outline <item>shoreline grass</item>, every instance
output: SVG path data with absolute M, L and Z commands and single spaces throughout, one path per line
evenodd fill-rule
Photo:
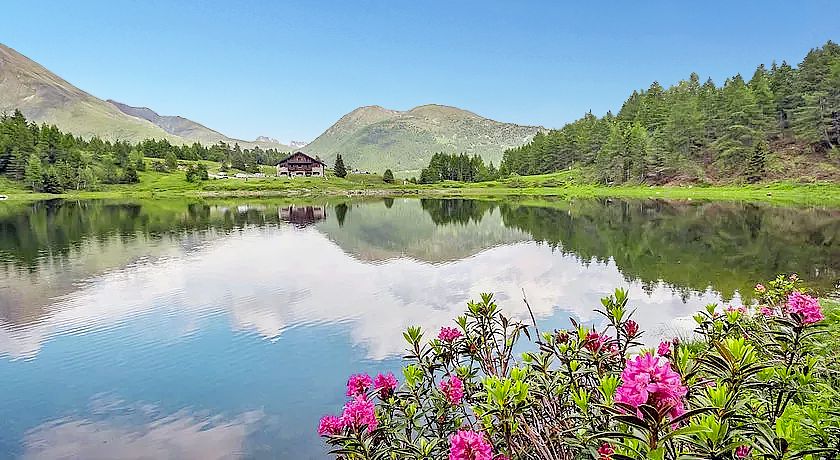
M 141 183 L 135 184 L 105 185 L 98 191 L 83 191 L 58 194 L 35 193 L 27 190 L 19 183 L 4 179 L 0 184 L 0 194 L 6 195 L 10 201 L 60 199 L 155 198 L 282 197 L 401 196 L 452 198 L 552 197 L 564 199 L 577 198 L 622 198 L 764 202 L 778 204 L 833 206 L 840 207 L 840 184 L 779 182 L 754 185 L 694 186 L 648 186 L 644 185 L 612 186 L 579 184 L 576 175 L 565 172 L 538 176 L 521 176 L 498 181 L 475 183 L 446 182 L 426 185 L 408 183 L 386 184 L 376 175 L 356 174 L 346 177 L 280 179 L 269 177 L 265 178 L 212 180 L 196 183 L 187 182 L 182 174 L 147 171 L 140 174 Z

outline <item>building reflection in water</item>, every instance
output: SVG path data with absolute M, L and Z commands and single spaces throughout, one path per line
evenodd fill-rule
M 327 218 L 326 206 L 313 206 L 309 205 L 305 206 L 291 205 L 279 208 L 279 216 L 281 220 L 294 224 L 297 227 L 302 228 L 321 220 L 323 220 Z

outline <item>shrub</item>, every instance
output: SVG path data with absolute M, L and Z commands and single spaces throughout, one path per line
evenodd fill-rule
M 666 340 L 654 349 L 644 348 L 638 324 L 632 320 L 626 291 L 618 290 L 602 300 L 603 328 L 594 328 L 572 321 L 572 329 L 538 333 L 536 327 L 505 317 L 490 293 L 467 305 L 466 312 L 432 339 L 415 326 L 403 333 L 408 345 L 401 387 L 392 376 L 353 375 L 348 383 L 348 402 L 341 416 L 326 416 L 318 428 L 337 457 L 348 459 L 554 459 L 739 459 L 836 458 L 840 449 L 840 415 L 835 408 L 838 394 L 837 368 L 818 352 L 823 323 L 820 302 L 806 294 L 794 274 L 756 287 L 757 304 L 737 307 L 710 305 L 695 315 L 697 327 L 691 340 Z M 535 348 L 518 356 L 514 351 L 522 337 L 532 340 Z
M 152 164 L 152 170 L 157 172 L 161 172 L 165 173 L 169 171 L 165 162 L 161 161 L 153 161 Z
M 209 180 L 209 176 L 208 171 L 205 165 L 201 163 L 194 163 L 196 164 L 189 165 L 186 170 L 186 180 L 190 182 Z

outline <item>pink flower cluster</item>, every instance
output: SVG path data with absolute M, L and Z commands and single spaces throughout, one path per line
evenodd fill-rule
M 596 450 L 599 455 L 598 460 L 611 460 L 613 455 L 616 451 L 607 443 L 601 443 L 603 444 Z
M 464 395 L 463 384 L 459 377 L 453 376 L 446 380 L 442 380 L 439 384 L 439 388 L 444 394 L 449 403 L 453 405 L 459 405 Z
M 741 459 L 746 458 L 749 454 L 752 448 L 746 445 L 742 445 L 738 447 L 737 447 L 735 451 L 735 453 L 736 457 Z
M 670 355 L 671 353 L 671 342 L 667 341 L 661 341 L 657 348 L 657 355 L 665 357 Z
M 461 430 L 450 436 L 450 447 L 449 460 L 493 460 L 492 447 L 485 437 L 483 433 L 467 430 Z
M 375 416 L 375 406 L 373 402 L 369 400 L 363 395 L 359 395 L 345 404 L 340 420 L 343 426 L 353 429 L 358 429 L 365 425 L 368 430 L 373 430 L 377 427 L 378 422 Z
M 586 334 L 584 345 L 585 348 L 594 353 L 598 352 L 604 345 L 607 337 L 598 333 L 594 331 L 592 331 Z
M 819 301 L 815 298 L 796 291 L 789 295 L 786 304 L 786 312 L 801 315 L 803 323 L 810 324 L 818 322 L 824 319 Z
M 462 335 L 458 329 L 450 327 L 442 327 L 438 335 L 439 339 L 446 342 L 452 342 L 458 338 Z
M 335 435 L 340 434 L 343 428 L 343 424 L 340 418 L 335 416 L 325 416 L 321 418 L 318 429 L 318 434 L 321 436 L 331 436 Z
M 635 337 L 637 334 L 639 330 L 639 324 L 632 320 L 628 320 L 625 324 L 624 327 L 625 331 L 629 337 Z
M 759 311 L 762 315 L 766 317 L 770 317 L 775 316 L 776 313 L 775 313 L 774 309 L 767 305 L 760 305 L 759 307 Z
M 397 380 L 391 372 L 384 374 L 378 374 L 374 380 L 373 384 L 375 389 L 379 391 L 379 396 L 384 399 L 393 394 L 399 384 Z
M 744 305 L 736 307 L 730 305 L 726 308 L 726 312 L 728 313 L 737 312 L 744 314 L 748 313 L 747 312 L 747 308 Z
M 375 413 L 375 406 L 373 402 L 367 399 L 365 395 L 358 395 L 345 404 L 343 411 L 340 417 L 328 415 L 321 418 L 318 428 L 318 434 L 321 436 L 332 436 L 340 434 L 344 428 L 348 428 L 352 430 L 357 430 L 364 426 L 369 430 L 374 430 L 378 425 Z
M 340 417 L 328 415 L 321 418 L 318 428 L 318 435 L 323 436 L 334 436 L 339 434 L 346 428 L 357 430 L 364 426 L 369 430 L 374 430 L 378 425 L 374 403 L 368 399 L 367 392 L 373 385 L 383 399 L 393 394 L 398 385 L 397 380 L 391 372 L 387 374 L 378 374 L 374 380 L 368 374 L 355 374 L 348 379 L 346 395 L 353 398 L 346 403 Z
M 372 385 L 372 380 L 370 376 L 366 374 L 355 374 L 348 379 L 346 396 L 353 397 L 365 394 Z
M 629 405 L 636 408 L 644 403 L 658 408 L 667 410 L 672 419 L 681 415 L 685 412 L 682 398 L 687 394 L 687 389 L 682 383 L 681 376 L 676 372 L 672 370 L 670 362 L 665 359 L 647 353 L 628 360 L 625 368 L 621 375 L 622 383 L 616 392 L 615 402 Z
M 608 351 L 613 354 L 619 353 L 618 343 L 609 336 L 605 334 L 600 334 L 594 331 L 590 331 L 586 336 L 583 345 L 589 351 L 596 354 L 604 351 Z

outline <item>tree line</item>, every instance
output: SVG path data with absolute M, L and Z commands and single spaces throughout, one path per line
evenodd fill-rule
M 768 159 L 782 151 L 786 154 L 811 155 L 815 160 L 836 163 L 840 160 L 840 46 L 830 40 L 822 47 L 811 50 L 796 68 L 784 62 L 767 67 L 760 64 L 748 81 L 739 75 L 726 79 L 721 87 L 709 79 L 702 83 L 697 73 L 666 89 L 656 81 L 646 90 L 633 92 L 615 115 L 611 112 L 600 118 L 591 113 L 557 130 L 537 134 L 529 144 L 505 151 L 499 168 L 501 176 L 543 174 L 580 166 L 596 181 L 602 183 L 663 183 L 673 180 L 701 180 L 719 178 L 729 181 L 759 181 L 767 176 Z
M 236 169 L 248 172 L 258 172 L 260 164 L 273 165 L 287 156 L 289 152 L 280 152 L 275 149 L 264 150 L 257 146 L 252 149 L 242 149 L 238 144 L 230 145 L 222 142 L 208 147 L 197 143 L 186 145 L 174 145 L 166 140 L 145 140 L 133 145 L 123 141 L 108 141 L 95 136 L 89 139 L 63 132 L 53 125 L 37 124 L 28 120 L 17 110 L 12 114 L 0 114 L 0 175 L 25 183 L 31 190 L 52 193 L 59 193 L 66 190 L 94 190 L 103 184 L 132 183 L 139 182 L 138 172 L 146 169 L 145 158 L 157 158 L 150 164 L 155 171 L 170 172 L 178 169 L 178 160 L 207 160 L 219 162 L 222 170 Z M 188 180 L 200 180 L 208 178 L 206 168 L 202 166 L 194 166 L 187 171 Z
M 446 180 L 460 181 L 465 182 L 475 182 L 493 180 L 498 178 L 498 171 L 492 163 L 485 165 L 483 160 L 478 154 L 471 157 L 466 154 L 455 154 L 435 153 L 432 157 L 428 166 L 421 171 L 419 182 L 424 184 L 435 183 Z

